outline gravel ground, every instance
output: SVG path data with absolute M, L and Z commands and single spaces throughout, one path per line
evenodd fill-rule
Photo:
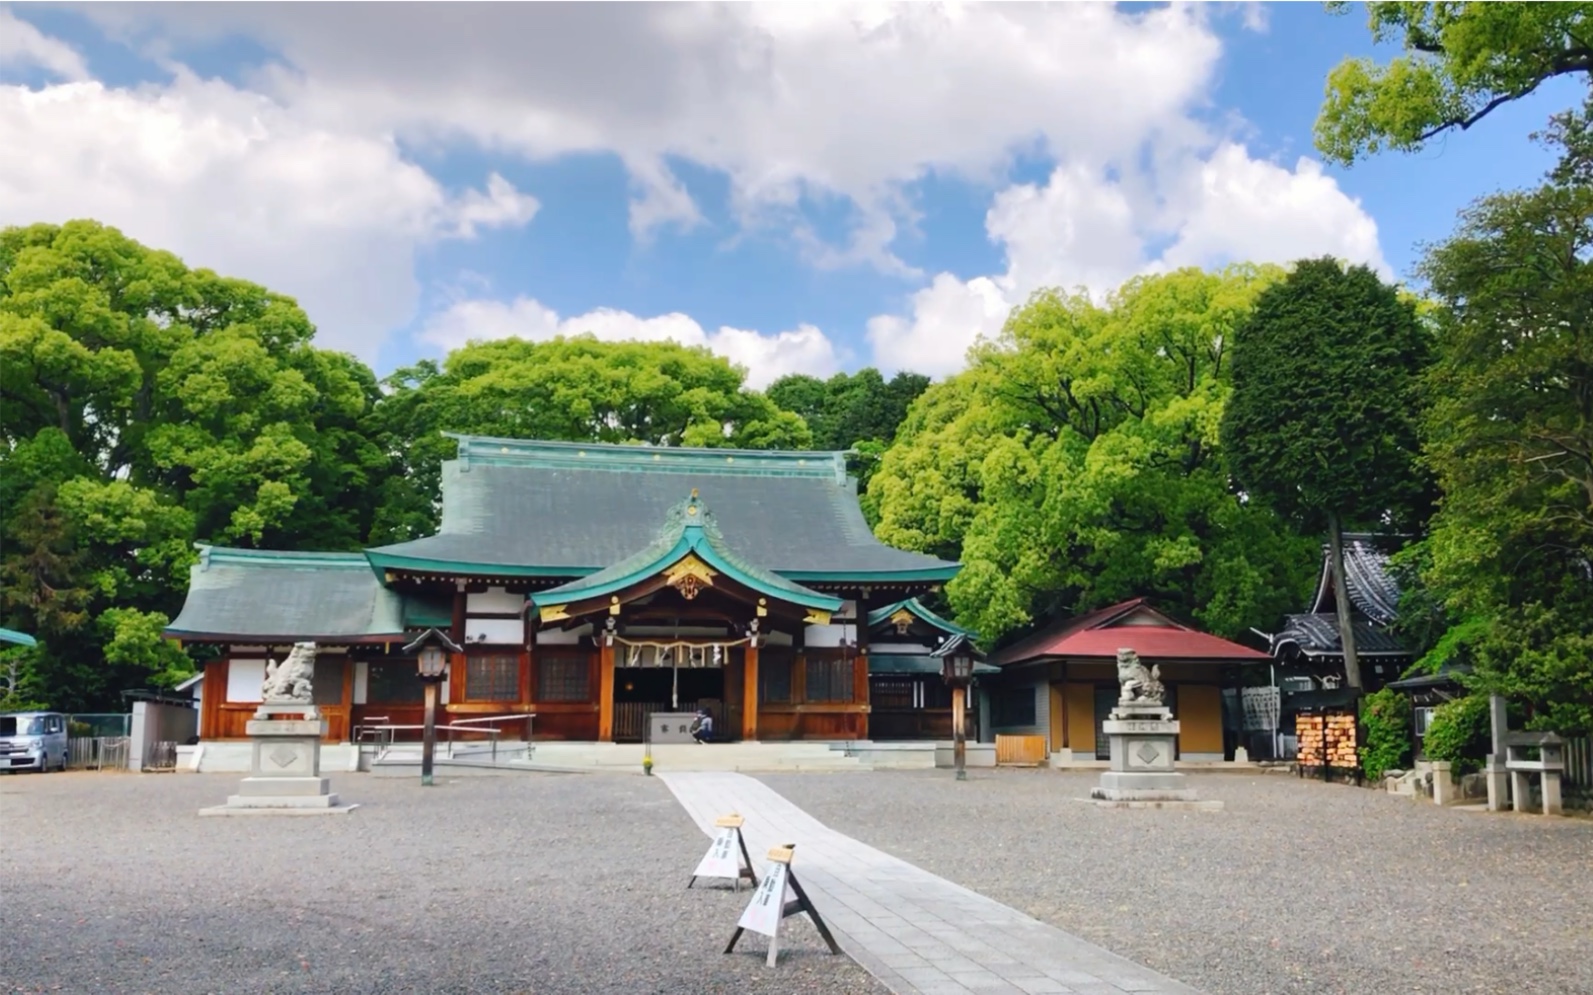
M 806 919 L 790 921 L 778 968 L 764 968 L 762 937 L 745 938 L 732 957 L 720 954 L 749 895 L 716 888 L 686 891 L 685 883 L 708 842 L 659 780 L 628 776 L 513 775 L 442 778 L 433 790 L 408 780 L 334 774 L 333 789 L 362 807 L 347 817 L 200 819 L 197 809 L 220 803 L 236 789 L 237 775 L 66 774 L 0 777 L 0 992 L 146 993 L 363 992 L 464 993 L 821 993 L 882 995 L 884 989 L 848 958 L 829 956 Z
M 821 821 L 847 834 L 1215 995 L 1390 995 L 1394 993 L 1593 993 L 1593 820 L 1502 815 L 1446 810 L 1368 790 L 1273 775 L 1197 774 L 1191 778 L 1202 797 L 1225 800 L 1223 812 L 1107 811 L 1082 802 L 1097 777 L 1087 773 L 1005 769 L 972 771 L 966 784 L 954 784 L 948 771 L 765 775 L 761 779 Z

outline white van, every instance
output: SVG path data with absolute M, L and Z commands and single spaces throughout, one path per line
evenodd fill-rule
M 0 770 L 66 770 L 68 755 L 67 716 L 61 713 L 49 712 L 12 712 L 0 714 Z

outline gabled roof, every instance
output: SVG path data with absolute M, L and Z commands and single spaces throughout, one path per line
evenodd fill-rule
M 916 598 L 909 598 L 869 612 L 867 616 L 867 627 L 872 630 L 889 622 L 899 612 L 905 611 L 927 625 L 947 635 L 963 635 L 972 638 L 978 638 L 974 632 L 943 618 L 926 607 Z
M 655 576 L 693 555 L 708 567 L 765 596 L 826 613 L 840 610 L 843 600 L 811 590 L 782 577 L 739 555 L 727 540 L 710 512 L 694 489 L 690 497 L 671 508 L 654 540 L 629 556 L 594 573 L 559 586 L 531 594 L 531 602 L 538 608 L 609 596 Z
M 653 542 L 657 525 L 684 494 L 697 488 L 744 559 L 795 582 L 934 583 L 953 578 L 961 565 L 885 546 L 872 535 L 859 507 L 855 480 L 846 475 L 843 453 L 673 448 L 511 440 L 457 435 L 459 456 L 442 465 L 443 512 L 439 534 L 366 552 L 375 568 L 508 576 L 581 577 L 626 559 Z
M 1307 656 L 1341 656 L 1343 651 L 1336 613 L 1329 613 L 1287 615 L 1282 630 L 1271 637 L 1272 651 L 1276 655 L 1291 645 Z M 1373 656 L 1409 656 L 1397 637 L 1357 614 L 1352 614 L 1351 619 L 1358 655 Z
M 1346 589 L 1353 606 L 1378 626 L 1390 625 L 1396 618 L 1400 592 L 1398 585 L 1388 568 L 1389 556 L 1383 546 L 1385 538 L 1366 533 L 1344 533 L 1343 538 L 1343 557 Z M 1323 544 L 1323 563 L 1317 590 L 1310 610 L 1312 614 L 1331 614 L 1335 613 L 1330 546 Z
M 234 636 L 262 642 L 322 641 L 327 642 L 389 642 L 404 639 L 402 602 L 399 595 L 385 588 L 372 573 L 362 553 L 307 553 L 251 550 L 199 545 L 200 561 L 191 568 L 189 591 L 182 610 L 164 631 L 167 636 L 187 641 L 231 641 Z
M 1048 658 L 1084 657 L 1089 658 L 1114 658 L 1120 648 L 1132 648 L 1140 657 L 1155 660 L 1203 660 L 1229 662 L 1261 661 L 1270 659 L 1266 654 L 1183 625 L 1151 607 L 1146 598 L 1137 598 L 1070 619 L 1043 630 L 993 654 L 992 661 L 1003 667 Z

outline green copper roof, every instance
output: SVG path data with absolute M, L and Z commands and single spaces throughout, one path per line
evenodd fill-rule
M 855 480 L 846 476 L 842 453 L 698 449 L 545 442 L 458 436 L 459 456 L 442 466 L 443 512 L 438 535 L 367 551 L 370 562 L 378 571 L 389 568 L 496 576 L 579 577 L 605 569 L 654 544 L 656 528 L 683 495 L 697 489 L 743 561 L 797 582 L 933 583 L 954 577 L 961 565 L 885 546 L 872 535 L 858 505 Z
M 870 675 L 940 675 L 943 671 L 943 660 L 932 655 L 872 653 L 868 657 L 868 667 Z M 1000 668 L 989 664 L 976 662 L 974 666 L 974 675 L 986 675 L 1000 672 Z
M 24 633 L 6 628 L 0 628 L 0 642 L 8 642 L 18 644 L 27 647 L 33 647 L 37 645 L 35 638 Z
M 714 517 L 695 493 L 669 510 L 662 528 L 647 546 L 603 569 L 563 585 L 532 594 L 531 602 L 539 608 L 613 594 L 660 573 L 688 555 L 695 555 L 713 569 L 762 594 L 808 608 L 832 612 L 840 609 L 842 600 L 815 592 L 788 580 L 738 555 L 726 540 Z
M 963 635 L 973 639 L 978 638 L 976 634 L 941 617 L 921 604 L 917 598 L 910 598 L 869 612 L 867 620 L 870 630 L 885 623 L 900 610 L 906 610 L 928 625 L 950 635 Z
M 385 588 L 372 573 L 364 556 L 357 553 L 314 553 L 259 551 L 200 545 L 200 561 L 191 568 L 190 587 L 183 609 L 165 630 L 167 636 L 191 640 L 220 636 L 247 636 L 251 641 L 280 642 L 303 640 L 350 641 L 381 641 L 381 637 L 403 638 L 405 632 L 401 596 Z

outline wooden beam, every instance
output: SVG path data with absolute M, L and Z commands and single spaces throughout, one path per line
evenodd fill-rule
M 599 651 L 599 716 L 598 742 L 608 742 L 613 740 L 613 717 L 615 674 L 614 648 L 610 645 L 602 645 Z
M 758 664 L 759 660 L 759 649 L 754 646 L 747 646 L 744 656 L 742 735 L 744 742 L 757 740 L 758 718 L 759 682 Z

